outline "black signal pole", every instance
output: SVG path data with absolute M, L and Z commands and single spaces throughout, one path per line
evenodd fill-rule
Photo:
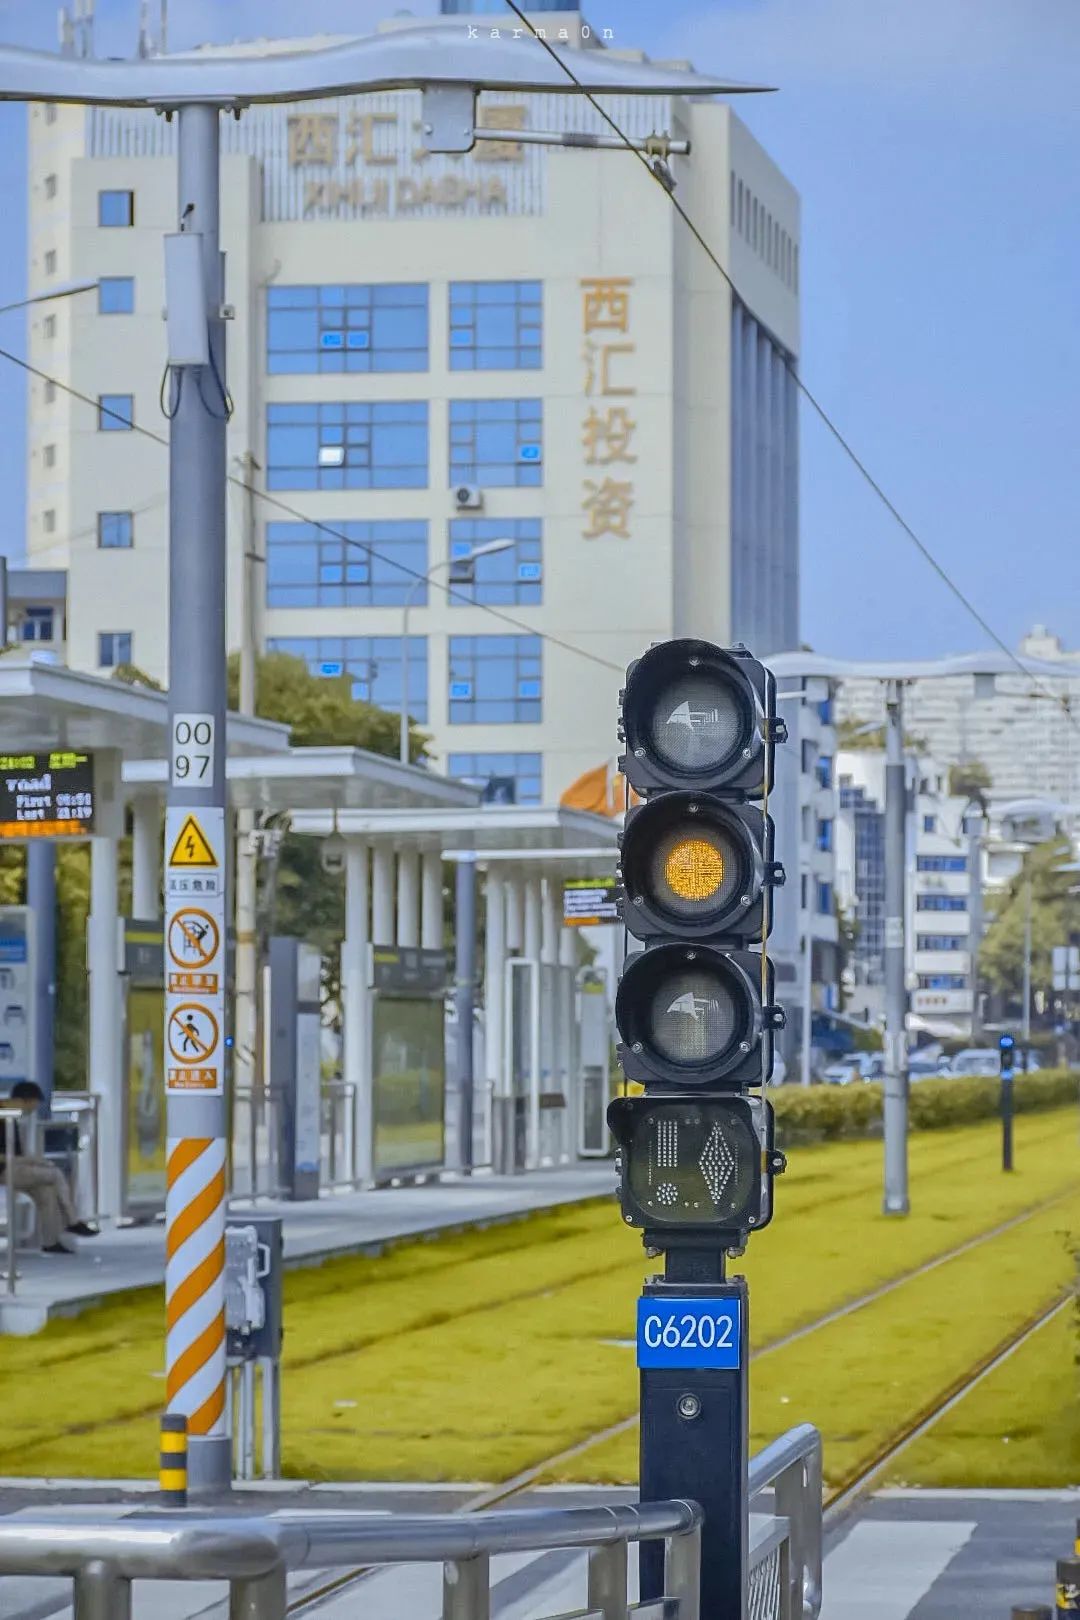
M 1014 1105 L 1013 1089 L 1014 1081 L 1015 1041 L 1011 1035 L 1002 1035 L 999 1039 L 1001 1089 L 1000 1100 L 1000 1109 L 1002 1125 L 1002 1168 L 1005 1173 L 1013 1170 L 1013 1127 Z

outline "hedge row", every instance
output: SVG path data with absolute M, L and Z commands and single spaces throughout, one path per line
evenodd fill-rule
M 842 1087 L 822 1085 L 805 1087 L 789 1084 L 769 1092 L 775 1111 L 780 1142 L 824 1140 L 875 1135 L 881 1130 L 884 1091 L 880 1083 L 855 1083 Z M 997 1117 L 1000 1103 L 1000 1083 L 997 1077 L 972 1077 L 921 1080 L 910 1086 L 909 1117 L 911 1129 L 939 1129 Z M 1076 1070 L 1049 1070 L 1015 1078 L 1014 1102 L 1017 1112 L 1043 1111 L 1077 1101 L 1080 1078 Z

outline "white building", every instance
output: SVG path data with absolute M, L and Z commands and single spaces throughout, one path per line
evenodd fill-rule
M 1080 801 L 1080 652 L 1065 651 L 1059 638 L 1038 625 L 1019 643 L 1019 658 L 1042 661 L 1038 673 L 1029 677 L 1017 671 L 990 677 L 972 675 L 924 676 L 904 681 L 904 729 L 921 740 L 929 754 L 946 766 L 967 761 L 983 762 L 991 775 L 993 799 L 1015 799 L 1032 795 Z M 837 720 L 878 725 L 884 722 L 884 684 L 879 678 L 845 677 L 838 686 Z M 1073 724 L 1062 711 L 1062 699 L 1072 704 Z
M 914 1028 L 937 1034 L 967 1033 L 972 1027 L 978 943 L 981 931 L 984 857 L 981 851 L 982 816 L 966 797 L 948 794 L 948 770 L 927 755 L 907 758 L 909 796 L 907 830 L 905 943 L 907 980 Z M 843 751 L 837 758 L 840 798 L 837 878 L 841 903 L 853 916 L 859 931 L 846 989 L 852 1015 L 873 1022 L 884 1013 L 884 831 L 885 751 Z
M 616 698 L 625 664 L 653 640 L 683 633 L 746 643 L 759 655 L 796 645 L 798 593 L 796 392 L 786 362 L 799 352 L 799 208 L 797 194 L 728 106 L 696 98 L 610 97 L 611 113 L 629 134 L 689 137 L 692 155 L 670 160 L 680 199 L 730 270 L 742 296 L 736 300 L 640 164 L 626 153 L 521 144 L 513 131 L 602 129 L 582 97 L 499 94 L 482 97 L 481 116 L 508 134 L 462 158 L 425 155 L 417 139 L 418 95 L 390 92 L 297 107 L 256 106 L 223 123 L 222 222 L 229 304 L 230 467 L 273 499 L 230 498 L 229 644 L 240 643 L 247 522 L 253 519 L 262 638 L 391 710 L 402 703 L 402 607 L 418 575 L 408 646 L 408 707 L 430 736 L 436 766 L 468 777 L 512 779 L 518 802 L 550 801 L 615 752 Z M 98 406 L 34 377 L 29 392 L 28 563 L 68 571 L 67 654 L 74 667 L 102 670 L 128 660 L 160 680 L 167 668 L 167 450 L 126 427 L 129 419 L 167 439 L 160 399 L 165 356 L 162 236 L 177 228 L 173 125 L 147 112 L 37 107 L 30 110 L 30 295 L 74 279 L 98 279 L 98 292 L 33 310 L 30 361 Z M 513 544 L 476 562 L 475 583 L 445 594 L 451 559 L 494 539 Z M 584 48 L 604 48 L 569 1 L 555 22 Z

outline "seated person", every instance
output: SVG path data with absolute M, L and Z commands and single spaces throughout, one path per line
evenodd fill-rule
M 43 1252 L 50 1254 L 73 1253 L 73 1246 L 65 1241 L 65 1236 L 90 1237 L 98 1235 L 98 1229 L 78 1219 L 67 1179 L 63 1171 L 45 1158 L 25 1155 L 19 1125 L 14 1124 L 14 1163 L 8 1166 L 5 1158 L 7 1125 L 0 1120 L 0 1177 L 5 1183 L 10 1176 L 14 1189 L 28 1193 L 36 1207 Z M 10 1103 L 21 1105 L 23 1114 L 29 1116 L 36 1111 L 45 1097 L 41 1089 L 33 1080 L 17 1081 L 11 1092 Z

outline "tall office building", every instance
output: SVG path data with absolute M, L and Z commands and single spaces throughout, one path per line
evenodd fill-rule
M 382 93 L 302 105 L 253 107 L 223 122 L 222 226 L 227 265 L 230 471 L 251 478 L 271 500 L 229 496 L 229 644 L 241 639 L 245 549 L 257 553 L 260 636 L 391 710 L 403 699 L 406 602 L 408 708 L 429 734 L 436 768 L 511 784 L 519 802 L 550 801 L 613 753 L 616 698 L 624 665 L 653 640 L 681 633 L 746 642 L 760 655 L 797 644 L 797 412 L 787 359 L 799 353 L 799 211 L 797 195 L 729 106 L 694 98 L 607 97 L 612 116 L 633 137 L 664 131 L 691 141 L 691 156 L 670 160 L 680 199 L 733 274 L 738 300 L 681 224 L 663 191 L 629 153 L 525 144 L 514 133 L 604 128 L 580 96 L 483 95 L 480 119 L 507 132 L 463 157 L 427 156 L 420 143 L 418 94 Z M 68 571 L 67 656 L 75 667 L 105 670 L 128 660 L 161 680 L 167 671 L 166 449 L 129 429 L 130 420 L 165 439 L 163 235 L 176 229 L 174 125 L 143 111 L 33 107 L 30 114 L 30 294 L 76 279 L 97 279 L 98 291 L 33 311 L 30 359 L 95 403 L 86 404 L 37 377 L 30 382 L 28 559 L 33 566 Z M 580 47 L 642 57 L 565 5 L 536 19 Z M 487 7 L 446 0 L 436 27 L 459 31 Z M 471 582 L 446 591 L 453 560 L 490 543 Z M 334 43 L 314 40 L 227 47 L 267 52 Z M 217 380 L 204 378 L 209 409 L 224 406 Z

